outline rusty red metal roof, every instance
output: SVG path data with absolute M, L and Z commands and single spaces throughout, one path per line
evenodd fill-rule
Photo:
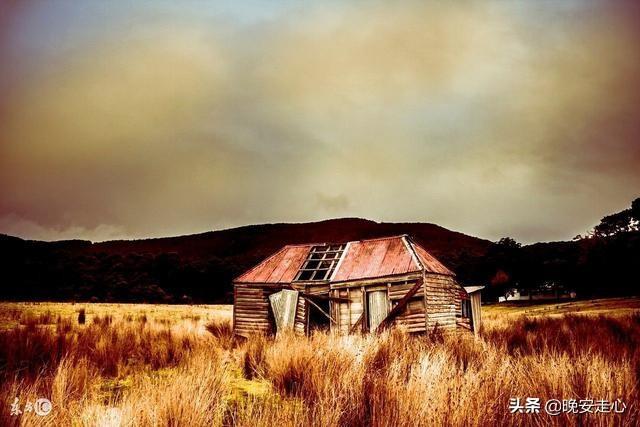
M 345 281 L 366 278 L 372 278 L 420 271 L 420 267 L 415 262 L 402 236 L 394 237 L 348 242 L 344 257 L 334 276 L 332 281 Z
M 421 246 L 411 241 L 411 245 L 412 245 L 416 254 L 423 265 L 426 272 L 436 273 L 440 274 L 449 275 L 453 275 L 455 274 L 446 267 L 439 261 L 428 252 Z
M 310 244 L 307 245 L 287 245 L 273 255 L 235 279 L 235 282 L 244 283 L 291 283 L 294 279 L 298 271 L 307 257 L 310 250 L 314 245 Z
M 330 282 L 339 282 L 404 274 L 422 271 L 423 267 L 425 272 L 449 275 L 455 275 L 423 248 L 410 240 L 406 235 L 348 242 L 343 255 Z M 289 245 L 238 277 L 234 282 L 243 283 L 291 283 L 307 258 L 311 249 L 315 244 Z

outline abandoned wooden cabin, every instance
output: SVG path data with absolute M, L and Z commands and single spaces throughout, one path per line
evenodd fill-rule
M 359 332 L 371 332 L 392 326 L 404 327 L 410 332 L 420 333 L 437 328 L 448 330 L 478 330 L 480 326 L 480 287 L 464 288 L 456 282 L 454 273 L 406 235 L 335 244 L 329 243 L 288 245 L 234 280 L 234 303 L 233 318 L 234 332 L 238 335 L 247 336 L 253 333 L 273 333 L 291 329 L 300 334 L 309 334 L 313 329 L 322 328 L 344 334 Z

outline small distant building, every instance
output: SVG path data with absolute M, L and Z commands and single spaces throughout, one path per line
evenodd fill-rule
M 521 294 L 520 290 L 516 289 L 512 289 L 508 292 L 508 296 L 502 296 L 498 297 L 498 302 L 514 301 L 529 300 L 531 296 L 529 293 L 529 295 Z
M 569 291 L 542 286 L 536 289 L 523 291 L 516 288 L 510 290 L 506 296 L 501 296 L 497 299 L 499 303 L 505 302 L 522 301 L 532 301 L 574 299 L 578 296 L 575 291 Z
M 420 333 L 434 329 L 475 331 L 480 329 L 480 287 L 463 288 L 456 282 L 454 273 L 406 235 L 338 243 L 323 243 L 288 245 L 234 280 L 234 304 L 233 317 L 235 334 L 245 336 L 255 333 L 271 334 L 286 330 L 292 330 L 301 335 L 309 334 L 313 329 L 326 329 L 342 334 L 361 332 L 372 332 L 393 326 L 406 328 L 409 332 Z

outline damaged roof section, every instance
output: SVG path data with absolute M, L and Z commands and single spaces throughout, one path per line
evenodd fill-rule
M 330 244 L 288 245 L 272 256 L 237 278 L 236 283 L 262 283 L 271 284 L 313 281 L 338 282 L 368 278 L 375 278 L 398 275 L 421 271 L 451 276 L 455 275 L 421 246 L 412 241 L 407 235 L 354 241 L 343 244 Z
M 309 252 L 306 260 L 299 270 L 294 281 L 328 281 L 332 276 L 344 252 L 345 244 L 333 245 L 326 244 L 313 246 Z

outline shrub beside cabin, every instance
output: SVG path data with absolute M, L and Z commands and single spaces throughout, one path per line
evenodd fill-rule
M 403 326 L 410 332 L 419 333 L 435 329 L 475 331 L 480 328 L 480 287 L 464 288 L 455 281 L 455 275 L 423 248 L 404 235 L 400 236 L 348 242 L 344 244 L 310 244 L 288 245 L 234 280 L 234 303 L 233 318 L 234 332 L 238 335 L 247 336 L 253 333 L 273 333 L 290 329 L 300 334 L 309 334 L 313 329 L 322 328 L 345 334 L 357 332 L 371 332 L 392 326 Z

